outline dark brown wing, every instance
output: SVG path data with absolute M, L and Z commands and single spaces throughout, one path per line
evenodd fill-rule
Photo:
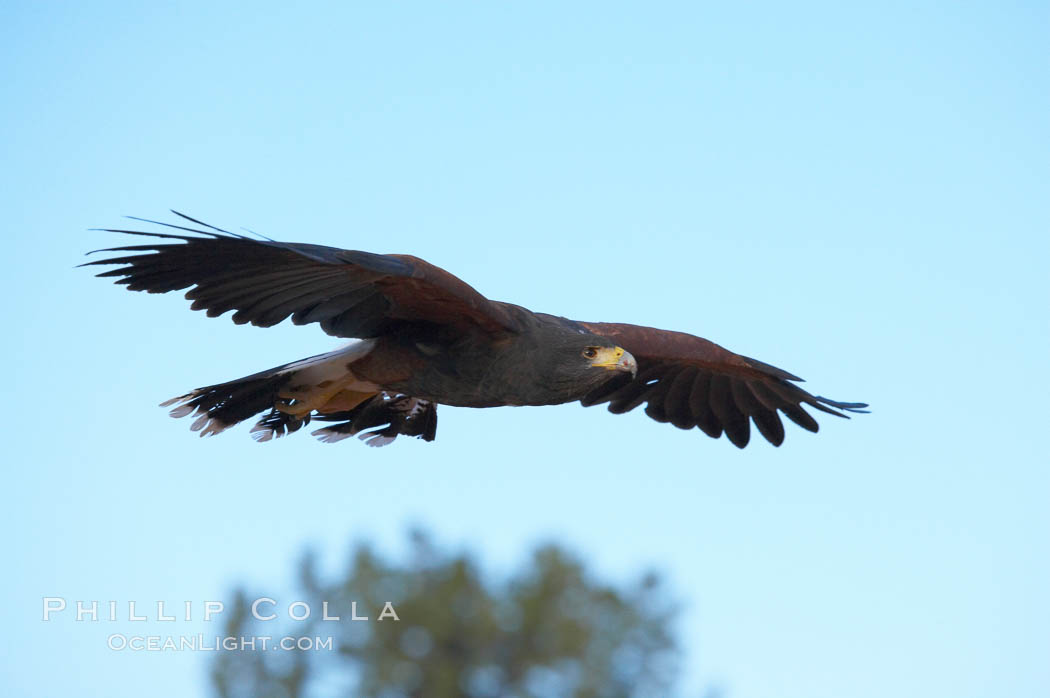
M 867 404 L 838 402 L 810 394 L 792 383 L 801 379 L 773 366 L 733 353 L 707 340 L 683 333 L 626 324 L 604 323 L 579 323 L 591 332 L 610 338 L 633 355 L 638 363 L 638 374 L 613 380 L 588 394 L 581 402 L 586 406 L 608 402 L 610 412 L 621 414 L 647 402 L 645 413 L 658 422 L 669 422 L 682 429 L 697 427 L 715 439 L 724 433 L 735 446 L 742 448 L 750 441 L 750 420 L 768 441 L 778 447 L 784 440 L 784 428 L 777 412 L 782 413 L 798 425 L 812 432 L 818 431 L 818 423 L 802 408 L 803 404 L 840 417 L 848 417 L 842 411 L 861 413 Z
M 291 316 L 293 324 L 319 323 L 328 334 L 340 337 L 372 338 L 409 323 L 423 323 L 496 333 L 516 330 L 513 319 L 499 304 L 493 303 L 457 277 L 416 257 L 400 255 L 385 255 L 306 244 L 253 239 L 224 231 L 174 212 L 200 228 L 145 221 L 194 234 L 190 235 L 130 230 L 108 230 L 173 241 L 113 248 L 99 251 L 136 253 L 94 261 L 85 265 L 122 265 L 97 276 L 115 278 L 130 290 L 160 293 L 194 287 L 185 294 L 195 310 L 204 310 L 213 318 L 233 309 L 234 323 L 269 327 Z

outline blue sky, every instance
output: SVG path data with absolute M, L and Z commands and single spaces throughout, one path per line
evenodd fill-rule
M 717 684 L 734 697 L 1043 696 L 1050 687 L 1050 561 L 1046 432 L 1050 146 L 1049 11 L 1042 3 L 747 4 L 499 4 L 55 4 L 10 2 L 1 12 L 0 204 L 4 209 L 7 397 L 0 409 L 6 435 L 4 623 L 14 639 L 0 661 L 11 695 L 195 695 L 203 692 L 207 655 L 110 652 L 104 638 L 127 624 L 40 622 L 40 598 L 224 600 L 236 583 L 288 589 L 301 546 L 315 545 L 332 571 L 341 568 L 350 539 L 367 538 L 396 554 L 407 526 L 419 522 L 452 547 L 474 550 L 494 573 L 512 568 L 535 542 L 552 539 L 578 551 L 604 577 L 624 581 L 652 565 L 686 603 L 678 623 L 686 650 L 683 696 Z M 119 226 L 122 214 L 162 218 L 171 207 L 224 227 L 244 226 L 276 238 L 419 256 L 457 273 L 487 296 L 578 319 L 631 322 L 692 332 L 800 375 L 820 395 L 871 402 L 874 412 L 848 422 L 826 418 L 819 436 L 792 427 L 780 450 L 755 441 L 746 451 L 633 414 L 615 417 L 598 408 L 441 409 L 438 440 L 371 449 L 352 441 L 329 447 L 302 436 L 258 446 L 244 428 L 202 441 L 155 406 L 167 397 L 335 347 L 339 343 L 312 327 L 249 328 L 189 312 L 181 296 L 132 295 L 74 268 L 86 251 L 122 241 L 87 228 Z

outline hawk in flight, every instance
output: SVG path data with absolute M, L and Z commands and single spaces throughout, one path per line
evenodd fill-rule
M 328 424 L 312 433 L 328 443 L 355 435 L 378 447 L 402 434 L 434 440 L 437 404 L 466 407 L 558 404 L 578 401 L 586 406 L 607 403 L 610 413 L 625 413 L 645 403 L 647 416 L 683 429 L 697 428 L 714 439 L 723 434 L 740 449 L 749 443 L 752 424 L 773 445 L 780 446 L 785 434 L 780 414 L 813 433 L 819 425 L 803 406 L 842 418 L 868 405 L 835 401 L 801 390 L 794 375 L 692 335 L 627 324 L 575 321 L 488 299 L 455 276 L 416 257 L 256 239 L 225 231 L 177 213 L 181 225 L 136 219 L 171 231 L 106 230 L 152 238 L 148 243 L 100 250 L 119 254 L 85 264 L 117 267 L 98 274 L 132 290 L 160 293 L 185 289 L 191 308 L 215 317 L 232 310 L 234 323 L 270 327 L 290 317 L 294 325 L 317 323 L 329 335 L 357 340 L 342 349 L 293 362 L 225 383 L 202 387 L 163 403 L 174 417 L 195 416 L 192 429 L 208 436 L 261 413 L 250 433 L 261 442 L 293 432 L 313 421 Z

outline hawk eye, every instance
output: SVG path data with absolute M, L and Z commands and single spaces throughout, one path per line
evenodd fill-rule
M 598 349 L 595 347 L 588 347 L 583 350 L 582 354 L 585 358 L 589 359 L 593 359 L 597 357 L 598 353 Z

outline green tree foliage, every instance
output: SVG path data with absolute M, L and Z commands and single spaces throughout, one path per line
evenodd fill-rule
M 241 650 L 217 654 L 211 671 L 215 692 L 223 698 L 304 698 L 308 696 L 364 696 L 381 698 L 518 696 L 525 697 L 570 696 L 604 698 L 669 695 L 677 674 L 678 647 L 670 626 L 675 606 L 653 573 L 621 590 L 593 579 L 575 557 L 553 544 L 537 549 L 507 580 L 488 580 L 469 555 L 441 552 L 423 533 L 413 533 L 408 562 L 398 565 L 382 559 L 366 545 L 356 547 L 346 576 L 329 584 L 320 581 L 313 556 L 306 554 L 299 570 L 302 590 L 295 597 L 310 604 L 311 617 L 301 622 L 282 617 L 262 622 L 253 617 L 249 604 L 258 596 L 239 591 L 228 605 L 226 635 L 235 637 L 258 636 L 332 637 L 332 651 L 281 651 Z M 391 602 L 399 619 L 377 620 L 387 601 Z M 321 620 L 322 600 L 340 621 Z M 357 613 L 369 621 L 350 621 L 351 602 L 356 602 Z M 281 615 L 281 604 L 264 607 Z

